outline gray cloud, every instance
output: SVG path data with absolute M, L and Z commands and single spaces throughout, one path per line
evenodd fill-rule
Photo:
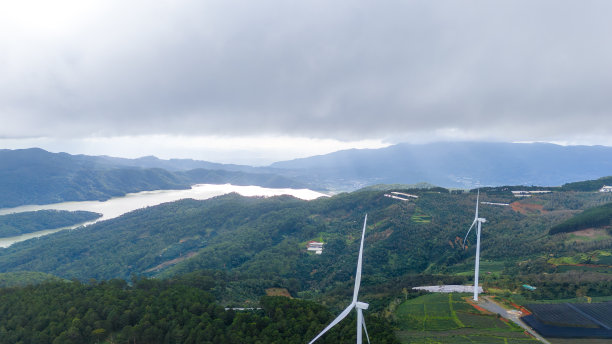
M 23 19 L 0 25 L 0 76 L 0 137 L 41 136 L 52 137 L 168 134 L 183 135 L 245 135 L 253 132 L 351 140 L 370 138 L 462 138 L 516 140 L 557 140 L 611 135 L 612 47 L 609 43 L 611 3 L 607 1 L 312 1 L 182 1 L 164 3 L 106 1 L 68 16 L 60 11 L 37 17 L 26 11 Z M 5 16 L 19 14 L 0 7 Z

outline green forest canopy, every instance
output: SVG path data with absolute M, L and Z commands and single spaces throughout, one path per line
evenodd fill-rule
M 0 215 L 0 237 L 7 237 L 49 229 L 53 229 L 75 225 L 94 220 L 102 216 L 101 214 L 92 212 L 84 211 L 46 210 L 41 210 L 33 212 L 28 212 L 16 213 L 4 215 Z

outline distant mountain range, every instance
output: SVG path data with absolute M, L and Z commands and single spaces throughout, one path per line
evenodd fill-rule
M 134 192 L 164 189 L 186 189 L 197 183 L 249 185 L 278 188 L 306 188 L 305 184 L 284 177 L 263 172 L 244 172 L 243 170 L 256 170 L 251 168 L 189 160 L 162 160 L 152 157 L 136 159 L 126 159 L 101 156 L 72 155 L 65 153 L 52 153 L 36 148 L 20 150 L 0 150 L 0 208 L 31 204 L 45 204 L 69 201 L 104 200 Z M 206 169 L 202 167 L 215 168 L 217 169 Z
M 274 163 L 269 167 L 283 175 L 333 190 L 349 190 L 375 184 L 412 184 L 423 182 L 445 187 L 470 188 L 478 186 L 523 185 L 557 186 L 570 182 L 593 179 L 612 175 L 612 147 L 596 146 L 564 146 L 541 143 L 490 143 L 457 142 L 453 143 L 400 144 L 380 149 L 345 150 L 325 155 Z
M 160 189 L 184 189 L 195 183 L 250 185 L 278 188 L 306 188 L 336 192 L 353 190 L 378 184 L 413 184 L 426 183 L 449 188 L 473 188 L 477 186 L 521 185 L 556 186 L 571 182 L 594 179 L 612 175 L 612 147 L 596 146 L 564 146 L 540 143 L 484 143 L 463 142 L 459 143 L 399 144 L 381 149 L 352 149 L 306 158 L 278 162 L 266 167 L 223 164 L 187 159 L 164 160 L 153 157 L 130 159 L 101 156 L 72 155 L 65 153 L 52 153 L 36 148 L 20 150 L 0 150 L 0 207 L 9 207 L 27 204 L 42 204 L 66 201 L 102 200 L 132 192 Z

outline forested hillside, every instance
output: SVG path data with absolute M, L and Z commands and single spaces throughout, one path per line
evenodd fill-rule
M 361 227 L 366 212 L 369 220 L 365 239 L 361 299 L 370 304 L 368 325 L 380 320 L 382 337 L 398 319 L 394 314 L 398 302 L 421 294 L 411 290 L 415 285 L 470 284 L 473 275 L 474 237 L 468 237 L 465 248 L 462 240 L 474 216 L 476 192 L 450 191 L 442 188 L 385 190 L 385 189 L 337 194 L 332 197 L 306 201 L 287 196 L 269 197 L 246 197 L 230 194 L 203 201 L 185 200 L 142 209 L 74 231 L 67 231 L 15 244 L 0 251 L 0 272 L 44 272 L 75 282 L 67 284 L 45 284 L 35 287 L 0 290 L 0 295 L 8 295 L 7 307 L 15 307 L 19 293 L 51 293 L 50 287 L 58 293 L 71 293 L 85 299 L 101 293 L 117 296 L 121 300 L 137 297 L 135 301 L 108 301 L 119 315 L 125 313 L 124 305 L 132 302 L 131 310 L 146 302 L 157 305 L 119 324 L 109 320 L 109 310 L 94 308 L 95 303 L 74 306 L 76 311 L 61 310 L 63 324 L 50 328 L 43 319 L 37 330 L 49 337 L 78 338 L 94 341 L 98 338 L 140 338 L 179 336 L 184 343 L 191 336 L 230 338 L 239 330 L 265 342 L 274 338 L 282 342 L 302 341 L 310 334 L 322 328 L 332 315 L 342 310 L 351 298 Z M 515 198 L 506 187 L 480 190 L 480 216 L 487 219 L 482 232 L 481 284 L 488 290 L 518 302 L 590 296 L 609 297 L 612 284 L 612 234 L 604 229 L 587 233 L 548 235 L 550 229 L 586 209 L 597 207 L 608 208 L 612 194 L 555 190 L 525 198 Z M 210 301 L 210 305 L 261 307 L 266 303 L 260 299 L 273 290 L 330 307 L 327 316 L 303 319 L 311 325 L 294 331 L 303 333 L 302 337 L 288 334 L 296 322 L 287 320 L 273 337 L 269 337 L 268 323 L 257 312 L 249 315 L 249 323 L 256 322 L 256 330 L 241 324 L 243 314 L 223 315 L 217 312 L 188 314 L 191 294 Z M 156 323 L 158 302 L 179 293 L 187 299 L 168 299 L 184 313 L 172 317 L 185 323 L 174 324 L 165 317 Z M 219 332 L 201 334 L 195 323 L 213 321 L 220 316 Z M 323 254 L 317 255 L 306 250 L 306 243 L 311 240 L 324 241 Z M 15 336 L 26 319 L 14 319 L 7 335 Z M 393 190 L 419 197 L 402 200 L 385 196 Z M 290 308 L 311 306 L 286 300 Z M 354 331 L 342 330 L 341 338 L 352 338 Z M 534 292 L 521 287 L 525 283 L 538 286 Z M 108 282 L 118 278 L 129 282 Z M 98 315 L 87 315 L 89 308 Z M 5 308 L 12 315 L 15 308 Z M 198 280 L 183 283 L 185 278 Z M 150 322 L 140 323 L 144 316 Z M 14 274 L 6 278 L 20 278 Z M 142 277 L 156 277 L 154 281 Z
M 552 234 L 572 232 L 588 228 L 597 227 L 610 227 L 612 224 L 612 203 L 608 203 L 603 205 L 587 209 L 581 213 L 563 222 L 552 227 L 548 233 Z
M 28 212 L 0 215 L 0 237 L 8 237 L 47 229 L 51 229 L 69 226 L 79 224 L 99 218 L 102 214 L 84 211 L 77 211 L 71 212 L 67 211 L 47 210 L 42 210 L 34 212 Z
M 593 180 L 589 180 L 570 183 L 564 184 L 561 188 L 561 190 L 566 191 L 580 191 L 584 192 L 593 191 L 597 191 L 606 185 L 612 185 L 612 176 L 608 176 Z
M 272 285 L 287 287 L 294 294 L 332 288 L 339 282 L 351 280 L 356 259 L 360 222 L 367 211 L 370 219 L 365 243 L 364 284 L 379 284 L 407 274 L 444 273 L 473 256 L 473 238 L 468 238 L 466 250 L 459 244 L 473 218 L 475 194 L 456 194 L 440 189 L 406 191 L 420 196 L 412 201 L 394 200 L 377 191 L 356 192 L 312 201 L 304 201 L 290 197 L 248 198 L 233 194 L 204 201 L 185 200 L 140 210 L 75 231 L 64 232 L 34 240 L 19 243 L 0 251 L 0 271 L 42 271 L 69 279 L 75 278 L 85 281 L 89 279 L 129 278 L 134 274 L 171 276 L 203 269 L 214 269 L 235 273 L 240 281 L 232 292 L 227 294 L 228 301 L 250 299 Z M 536 198 L 525 199 L 506 207 L 481 205 L 480 215 L 488 219 L 483 231 L 483 258 L 508 261 L 548 254 L 572 253 L 607 245 L 603 242 L 572 243 L 545 235 L 551 227 L 570 217 L 575 210 L 605 202 L 607 195 L 592 194 L 553 193 Z M 305 245 L 308 240 L 321 240 L 325 242 L 324 255 L 314 255 L 306 252 Z M 508 201 L 510 196 L 481 195 L 481 201 Z
M 41 283 L 47 281 L 67 281 L 53 275 L 40 272 L 22 271 L 18 272 L 0 273 L 0 288 L 22 286 L 32 285 Z

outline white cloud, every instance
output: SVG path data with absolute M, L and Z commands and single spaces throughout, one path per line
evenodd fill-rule
M 0 146 L 12 149 L 20 149 L 32 147 L 40 147 L 53 152 L 66 152 L 72 154 L 103 155 L 131 158 L 153 155 L 163 159 L 178 158 L 189 158 L 214 162 L 243 164 L 263 166 L 278 161 L 329 153 L 334 151 L 355 148 L 383 148 L 389 144 L 376 140 L 348 141 L 340 141 L 332 139 L 315 139 L 302 137 L 262 136 L 229 137 L 219 136 L 190 136 L 150 135 L 148 136 L 93 137 L 73 139 L 41 138 L 0 139 Z
M 588 142 L 592 144 L 608 144 L 611 131 L 612 47 L 608 44 L 612 23 L 608 18 L 612 5 L 609 1 L 484 1 L 324 1 L 290 2 L 275 0 L 175 1 L 25 1 L 0 3 L 0 138 L 41 137 L 77 144 L 77 138 L 104 137 L 116 143 L 127 137 L 180 137 L 182 142 L 207 137 L 285 137 L 329 139 L 335 142 L 469 140 Z

